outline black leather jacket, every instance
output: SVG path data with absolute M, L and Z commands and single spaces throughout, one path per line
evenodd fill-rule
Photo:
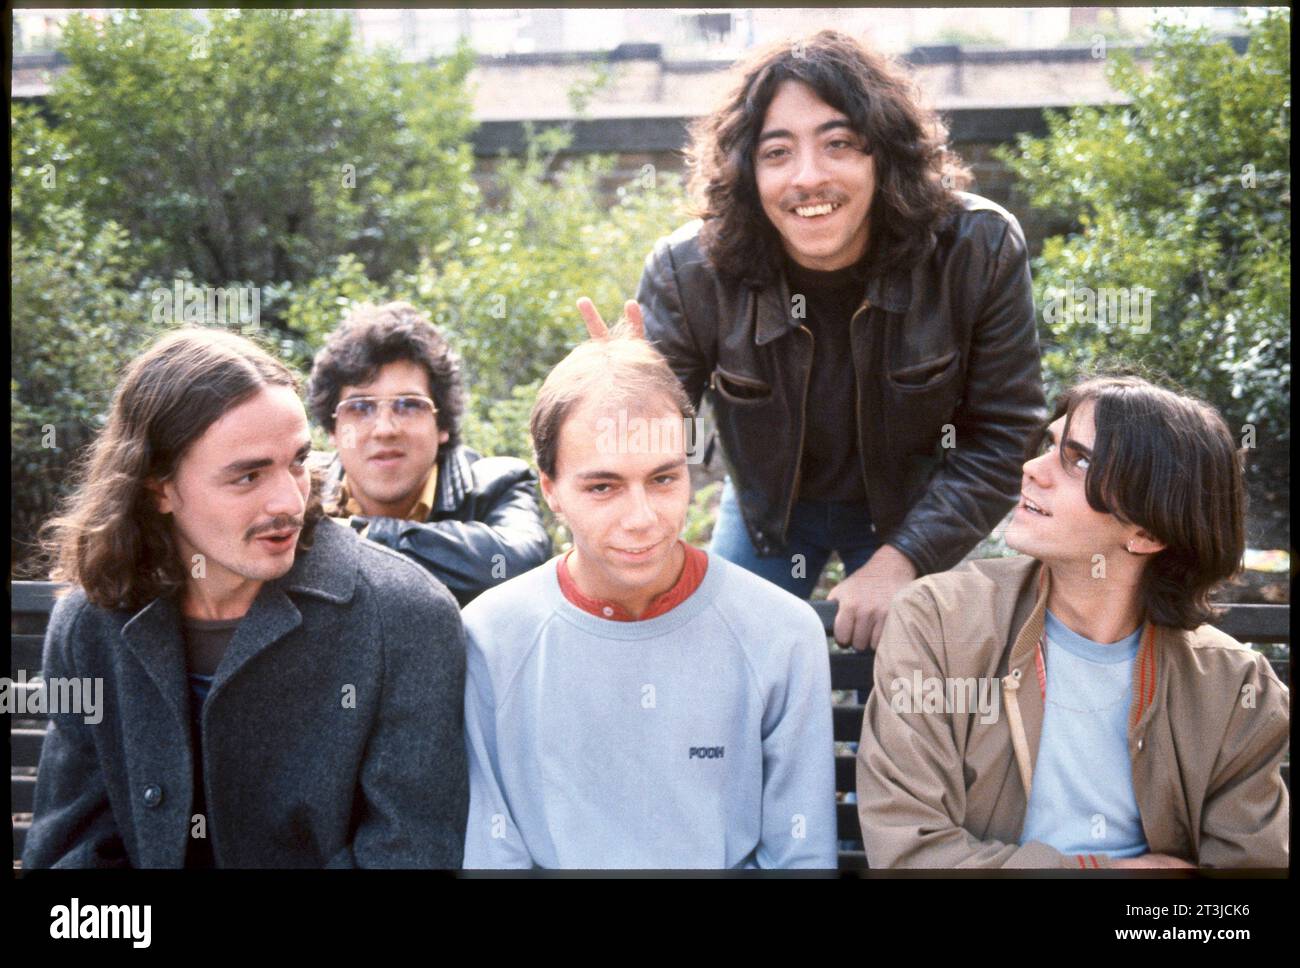
M 1046 416 L 1026 243 L 1016 218 L 986 198 L 962 193 L 963 208 L 944 222 L 930 251 L 912 271 L 872 277 L 850 325 L 857 384 L 856 401 L 820 401 L 810 383 L 813 334 L 792 317 L 789 286 L 783 275 L 759 290 L 717 274 L 699 248 L 697 220 L 658 242 L 647 259 L 637 296 L 645 316 L 647 337 L 664 353 L 696 406 L 708 390 L 725 459 L 751 540 L 761 555 L 783 554 L 792 506 L 796 497 L 807 407 L 835 406 L 844 414 L 844 433 L 856 433 L 869 506 L 877 535 L 907 556 L 922 575 L 952 567 L 999 523 L 1018 498 L 1025 438 Z
M 364 536 L 413 558 L 447 586 L 462 607 L 483 591 L 544 563 L 551 555 L 551 541 L 542 521 L 537 498 L 536 476 L 526 463 L 514 457 L 484 457 L 463 445 L 439 451 L 436 501 L 426 523 L 387 517 L 358 518 L 369 523 Z M 324 496 L 327 509 L 333 506 L 344 469 L 336 454 L 326 473 Z

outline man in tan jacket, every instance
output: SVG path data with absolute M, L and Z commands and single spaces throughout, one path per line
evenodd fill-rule
M 1023 468 L 1022 497 L 1005 536 L 1023 556 L 979 561 L 913 582 L 895 598 L 876 657 L 874 688 L 866 708 L 857 769 L 859 812 L 868 861 L 874 868 L 1274 868 L 1288 865 L 1289 796 L 1279 770 L 1288 742 L 1289 694 L 1264 657 L 1211 626 L 1210 592 L 1238 569 L 1244 548 L 1244 491 L 1235 441 L 1213 408 L 1133 377 L 1091 379 L 1064 393 Z

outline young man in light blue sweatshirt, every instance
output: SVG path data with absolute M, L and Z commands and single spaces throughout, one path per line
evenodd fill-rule
M 466 712 L 472 794 L 464 860 L 465 868 L 610 868 L 627 869 L 834 868 L 837 860 L 828 648 L 821 623 L 807 603 L 734 565 L 687 545 L 679 538 L 690 502 L 684 425 L 694 414 L 667 362 L 642 338 L 636 303 L 627 304 L 628 327 L 608 334 L 589 304 L 583 307 L 593 338 L 553 369 L 540 392 L 530 423 L 544 497 L 573 534 L 572 551 L 482 594 L 463 611 L 468 641 Z

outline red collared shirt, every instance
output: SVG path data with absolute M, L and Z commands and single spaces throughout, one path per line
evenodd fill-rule
M 684 565 L 678 579 L 672 587 L 654 598 L 646 611 L 638 618 L 616 603 L 599 600 L 584 595 L 578 588 L 570 573 L 567 562 L 571 551 L 558 561 L 557 574 L 561 590 L 567 600 L 589 614 L 609 620 L 626 622 L 648 620 L 665 614 L 690 597 L 698 588 L 704 579 L 708 565 L 707 553 L 681 540 L 685 555 Z

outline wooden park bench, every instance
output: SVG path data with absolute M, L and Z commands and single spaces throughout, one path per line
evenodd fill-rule
M 11 656 L 8 676 L 14 680 L 23 669 L 29 681 L 39 675 L 44 635 L 58 585 L 48 582 L 11 582 Z M 11 717 L 11 781 L 14 864 L 18 864 L 31 820 L 38 762 L 46 724 L 41 716 Z M 834 740 L 838 743 L 857 743 L 861 732 L 864 707 L 858 702 L 872 687 L 872 655 L 836 650 L 831 655 L 832 690 L 853 692 L 851 700 L 833 705 Z M 1289 605 L 1231 605 L 1219 627 L 1245 644 L 1289 643 Z M 841 846 L 839 868 L 849 870 L 866 868 L 856 805 L 843 795 L 855 793 L 855 755 L 848 751 L 835 755 L 838 830 Z M 834 618 L 836 603 L 821 601 L 813 603 L 829 636 Z M 1284 659 L 1273 662 L 1281 679 L 1289 684 L 1289 661 Z M 1289 766 L 1282 769 L 1289 785 Z

